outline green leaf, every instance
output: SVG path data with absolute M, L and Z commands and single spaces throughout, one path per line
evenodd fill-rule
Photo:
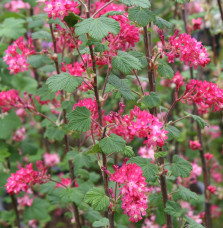
M 172 140 L 174 137 L 174 139 L 178 139 L 180 136 L 180 132 L 176 127 L 172 126 L 168 125 L 170 126 L 166 126 L 165 129 L 166 131 L 167 129 L 168 133 L 167 135 L 169 140 Z
M 157 16 L 155 21 L 154 22 L 155 25 L 159 28 L 163 30 L 166 26 L 166 28 L 170 28 L 174 25 L 173 24 L 165 20 L 164 19 Z
M 29 207 L 25 207 L 24 216 L 27 220 L 37 219 L 38 220 L 43 220 L 47 218 L 48 214 L 48 209 L 50 205 L 47 201 L 40 198 L 35 198 L 32 205 Z
M 105 17 L 118 15 L 122 15 L 126 12 L 124 11 L 110 11 L 102 15 L 103 16 Z
M 0 162 L 4 162 L 6 158 L 7 158 L 11 155 L 10 154 L 7 147 L 2 147 L 4 148 L 0 148 Z
M 189 228 L 206 228 L 204 226 L 198 223 L 191 218 L 187 216 L 185 216 L 186 221 L 189 223 Z
M 125 98 L 128 100 L 135 100 L 135 96 L 132 92 L 130 87 L 128 85 L 125 79 L 120 79 L 116 76 L 112 74 L 110 75 L 109 75 L 108 79 L 108 83 L 109 83 L 117 89 L 118 89 L 118 90 L 123 96 Z
M 142 52 L 134 51 L 129 51 L 128 53 L 133 56 L 139 60 L 142 66 L 142 68 L 148 67 L 147 66 L 148 64 L 147 60 L 145 56 Z
M 31 55 L 33 56 L 29 56 L 27 60 L 27 63 L 31 64 L 33 67 L 38 68 L 46 64 L 51 62 L 49 58 L 47 56 L 43 55 Z
M 168 155 L 168 152 L 166 152 L 160 151 L 162 152 L 156 152 L 154 155 L 154 157 L 157 161 L 158 158 L 165 157 Z
M 192 167 L 190 163 L 190 162 L 187 161 L 181 157 L 177 156 L 179 155 L 174 155 L 173 158 L 173 162 L 170 167 L 170 171 L 172 171 L 172 174 L 176 177 L 180 176 L 181 177 L 187 177 L 189 176 L 191 171 L 192 171 Z
M 98 221 L 96 221 L 93 223 L 93 227 L 104 227 L 102 226 L 107 227 L 109 224 L 109 220 L 107 218 L 103 218 Z
M 138 6 L 144 8 L 150 8 L 151 5 L 149 0 L 118 0 L 124 4 L 128 5 L 126 6 L 131 6 L 133 5 Z
M 182 199 L 188 202 L 191 199 L 197 200 L 198 199 L 198 195 L 190 190 L 191 189 L 186 188 L 182 186 L 180 186 L 177 192 L 173 194 L 174 198 L 174 200 Z
M 127 74 L 131 73 L 132 69 L 139 70 L 142 68 L 142 65 L 138 59 L 126 52 L 120 51 L 118 51 L 118 55 L 113 58 L 112 61 L 112 67 L 116 70 L 118 70 L 125 74 Z
M 77 15 L 73 13 L 69 13 L 69 15 L 64 17 L 64 19 L 63 19 L 67 24 L 69 27 L 74 27 L 75 24 L 77 24 L 78 20 L 82 19 Z
M 62 73 L 60 74 L 54 75 L 47 79 L 46 84 L 47 84 L 50 91 L 55 92 L 59 91 L 60 90 L 64 90 L 68 92 L 74 92 L 83 81 L 83 78 L 79 77 L 73 76 L 67 73 Z
M 4 36 L 8 38 L 17 39 L 25 34 L 26 30 L 24 27 L 24 25 L 26 21 L 22 19 L 15 18 L 9 17 L 11 18 L 6 18 L 0 26 L 0 37 Z
M 125 140 L 121 137 L 115 134 L 111 134 L 111 135 L 107 137 L 100 140 L 99 145 L 103 152 L 108 155 L 109 154 L 113 152 L 117 152 L 115 153 L 122 152 L 125 148 L 125 144 L 126 144 Z
M 32 38 L 34 39 L 38 39 L 38 38 L 42 39 L 46 39 L 50 40 L 51 38 L 51 34 L 49 32 L 41 30 L 42 31 L 39 31 L 32 33 Z
M 9 139 L 7 138 L 11 137 L 13 131 L 14 131 L 20 126 L 21 122 L 20 118 L 17 116 L 15 112 L 11 112 L 8 114 L 6 113 L 0 117 L 0 139 Z
M 148 25 L 150 21 L 155 21 L 156 18 L 154 13 L 147 8 L 135 7 L 129 9 L 129 20 L 137 23 L 141 26 L 143 27 Z
M 89 130 L 91 126 L 91 111 L 85 107 L 81 107 L 77 106 L 74 111 L 70 112 L 67 116 L 67 118 L 69 121 L 68 127 L 72 130 L 80 131 L 81 132 L 85 132 Z
M 35 15 L 27 19 L 28 23 L 29 23 L 28 26 L 29 29 L 34 28 L 42 27 L 44 25 L 44 21 L 43 19 L 45 15 L 42 14 L 38 15 L 40 14 L 36 15 Z
M 87 154 L 93 154 L 102 153 L 103 152 L 99 145 L 100 144 L 95 144 L 91 149 L 84 153 Z
M 86 203 L 90 203 L 92 205 L 93 209 L 97 210 L 101 210 L 106 209 L 109 207 L 109 203 L 110 203 L 109 199 L 105 194 L 104 189 L 95 187 L 86 193 L 84 200 Z
M 127 157 L 131 157 L 135 156 L 135 154 L 132 147 L 130 146 L 125 146 L 125 148 L 123 152 L 122 153 L 123 156 Z
M 54 93 L 50 91 L 49 90 L 47 85 L 45 84 L 43 84 L 43 86 L 37 90 L 36 96 L 37 95 L 40 97 L 41 101 L 51 100 L 55 97 L 55 93 Z
M 135 163 L 139 166 L 140 166 L 143 172 L 143 176 L 147 179 L 150 180 L 154 180 L 157 174 L 158 174 L 158 170 L 157 166 L 151 163 L 152 159 L 144 158 L 143 158 L 140 156 L 135 156 L 137 157 L 130 158 L 128 162 L 129 163 Z
M 206 127 L 204 126 L 209 126 L 209 124 L 203 119 L 199 116 L 195 115 L 185 112 L 185 114 L 190 116 L 197 122 L 200 127 L 200 128 L 204 129 Z
M 151 108 L 159 106 L 161 103 L 159 96 L 156 92 L 150 92 L 150 95 L 147 95 L 143 97 L 142 102 L 147 106 L 145 107 Z
M 160 76 L 163 77 L 170 79 L 172 79 L 173 75 L 174 77 L 174 72 L 172 68 L 167 64 L 159 64 L 157 70 Z
M 172 216 L 176 217 L 180 217 L 184 215 L 185 214 L 185 210 L 183 210 L 179 204 L 173 201 L 167 201 L 166 206 L 166 208 L 164 210 L 166 213 Z
M 34 143 L 34 142 L 29 139 L 26 139 L 21 142 L 21 147 L 20 145 L 23 154 L 26 155 L 35 155 L 37 153 L 38 149 L 38 148 Z
M 77 188 L 59 188 L 55 190 L 54 194 L 58 195 L 60 198 L 62 203 L 68 203 L 73 202 L 77 204 L 78 206 L 81 203 L 84 196 L 82 192 Z
M 100 43 L 99 41 L 93 40 L 88 40 L 87 45 L 94 45 L 94 51 L 97 52 L 106 52 L 104 51 L 109 50 L 109 47 L 105 44 Z
M 75 34 L 79 36 L 83 34 L 88 34 L 93 38 L 97 40 L 100 40 L 105 37 L 109 34 L 109 32 L 113 34 L 118 34 L 120 31 L 120 26 L 119 22 L 111 18 L 104 17 L 101 17 L 97 18 L 91 18 L 85 19 L 81 22 L 76 24 Z
M 48 138 L 50 140 L 55 140 L 59 141 L 63 139 L 66 132 L 61 127 L 57 126 L 53 126 L 55 125 L 51 126 L 48 126 L 44 134 L 44 138 Z

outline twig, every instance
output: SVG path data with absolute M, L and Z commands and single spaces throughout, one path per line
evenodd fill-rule
M 41 116 L 45 118 L 55 125 L 56 126 L 58 126 L 56 122 L 55 122 L 47 116 L 45 114 L 38 112 L 36 112 L 35 115 L 37 115 Z
M 136 77 L 138 83 L 140 87 L 142 93 L 144 96 L 144 91 L 142 87 L 142 85 L 140 81 L 136 71 L 133 69 L 133 72 Z
M 78 0 L 81 5 L 85 7 L 83 8 L 85 8 L 86 12 L 89 12 L 89 10 L 87 6 L 82 0 Z
M 108 59 L 108 68 L 105 81 L 103 88 L 102 95 L 102 97 L 104 97 L 105 91 L 107 84 L 111 69 L 111 67 L 109 65 L 109 56 Z
M 113 2 L 115 0 L 110 0 L 112 1 L 107 2 L 104 6 L 97 10 L 91 17 L 93 18 L 101 11 Z
M 59 184 L 65 188 L 67 188 L 67 186 L 60 182 L 56 180 L 49 178 L 48 177 L 49 180 L 58 184 Z
M 185 116 L 180 118 L 175 121 L 172 122 L 171 121 L 169 125 L 173 125 L 178 122 L 184 119 L 188 118 L 192 118 L 192 117 L 188 115 L 189 116 Z

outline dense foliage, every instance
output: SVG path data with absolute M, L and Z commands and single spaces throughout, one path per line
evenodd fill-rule
M 203 228 L 222 227 L 221 215 L 223 202 L 222 169 L 222 128 L 223 92 L 222 75 L 221 36 L 223 25 L 223 13 L 221 1 L 190 0 L 157 0 L 2 0 L 0 4 L 0 130 L 0 227 L 102 227 Z

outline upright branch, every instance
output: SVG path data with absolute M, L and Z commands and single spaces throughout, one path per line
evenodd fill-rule
M 60 74 L 60 70 L 59 65 L 57 53 L 56 40 L 54 35 L 53 30 L 52 24 L 50 24 L 51 36 L 52 36 L 54 51 L 53 58 L 56 68 L 57 74 Z M 76 228 L 81 228 L 81 226 L 79 214 L 77 205 L 74 203 L 72 203 L 72 206 L 75 218 L 76 224 Z M 74 175 L 74 166 L 72 160 L 69 160 L 68 163 L 69 167 L 69 171 L 71 180 L 71 183 L 75 184 L 74 183 L 75 178 Z M 64 156 L 70 151 L 69 144 L 69 138 L 67 134 L 66 133 L 64 137 L 65 147 Z M 66 111 L 67 110 L 63 109 L 63 113 L 64 123 L 67 124 L 68 122 L 66 116 Z M 61 91 L 61 101 L 64 101 L 64 91 Z M 73 185 L 72 187 L 74 187 Z
M 152 44 L 151 35 L 150 31 L 148 35 L 148 32 L 147 27 L 143 27 L 144 34 L 144 38 L 145 52 L 148 64 L 147 71 L 148 69 L 149 88 L 150 92 L 154 92 L 156 91 L 156 87 L 154 71 L 151 67 L 152 51 Z M 166 207 L 166 203 L 168 200 L 168 194 L 166 180 L 165 172 L 164 168 L 162 174 L 160 174 L 160 182 L 162 194 L 162 196 L 164 208 Z M 166 218 L 166 222 L 167 228 L 173 228 L 172 220 L 171 216 L 165 213 Z M 164 167 L 164 162 L 164 158 L 159 158 L 158 160 L 159 164 L 161 167 Z M 152 110 L 153 115 L 157 116 L 157 109 L 155 106 Z M 148 25 L 151 26 L 151 24 Z
M 212 228 L 211 209 L 210 197 L 208 195 L 208 188 L 210 181 L 210 179 L 208 173 L 208 169 L 204 155 L 204 149 L 203 144 L 201 128 L 197 122 L 197 132 L 199 140 L 200 145 L 201 143 L 201 148 L 199 149 L 202 166 L 203 175 L 205 190 L 205 224 L 207 228 Z M 182 10 L 182 15 L 185 27 L 185 32 L 188 33 L 187 26 L 187 22 L 186 15 L 187 17 L 186 4 L 187 4 L 186 1 L 184 7 Z M 194 78 L 193 69 L 194 68 L 190 67 L 190 78 L 192 79 Z M 194 104 L 194 113 L 198 115 L 198 112 L 196 104 Z
M 221 18 L 221 19 L 223 23 L 223 10 L 221 2 L 221 0 L 217 0 L 219 9 L 220 10 Z
M 101 104 L 99 94 L 97 81 L 97 77 L 96 62 L 92 45 L 89 45 L 90 54 L 92 62 L 92 66 L 94 74 L 94 78 L 93 85 L 95 96 L 97 104 L 99 120 L 100 127 L 101 125 L 103 129 L 103 117 Z M 108 181 L 108 174 L 105 172 L 103 172 L 103 179 L 105 192 L 106 196 L 110 198 L 109 188 Z M 108 212 L 109 226 L 110 228 L 114 228 L 114 214 L 111 208 L 108 208 Z M 103 152 L 102 155 L 103 165 L 104 169 L 107 169 L 107 158 L 105 154 Z M 88 0 L 88 8 L 89 12 L 87 14 L 87 18 L 90 18 L 90 12 L 91 2 L 92 1 Z M 102 137 L 103 139 L 103 136 Z

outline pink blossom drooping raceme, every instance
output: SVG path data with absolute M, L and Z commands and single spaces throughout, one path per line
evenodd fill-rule
M 9 46 L 5 52 L 6 54 L 3 58 L 4 61 L 9 65 L 8 69 L 10 70 L 10 74 L 14 74 L 16 75 L 17 73 L 27 71 L 28 69 L 29 63 L 28 65 L 27 60 L 28 56 L 35 54 L 35 52 L 34 47 L 32 43 L 32 38 L 31 40 L 30 36 L 27 42 L 24 41 L 23 37 L 20 37 L 20 38 L 13 42 L 13 44 Z
M 163 47 L 162 48 L 163 53 L 167 56 L 167 61 L 170 63 L 174 63 L 176 58 L 179 58 L 181 62 L 183 62 L 187 65 L 196 69 L 199 66 L 205 67 L 210 61 L 209 55 L 207 52 L 206 48 L 204 48 L 201 42 L 199 42 L 194 38 L 193 38 L 188 34 L 179 34 L 178 36 L 179 31 L 177 30 L 176 30 L 173 36 L 170 37 L 168 43 L 166 43 L 164 39 L 163 32 L 159 31 Z
M 126 164 L 126 160 L 120 169 L 118 166 L 113 166 L 115 172 L 110 176 L 110 180 L 114 182 L 117 182 L 121 189 L 120 193 L 122 196 L 121 201 L 122 199 L 122 209 L 124 210 L 124 214 L 127 214 L 130 219 L 129 220 L 133 222 L 137 222 L 141 220 L 142 216 L 146 215 L 146 210 L 148 207 L 147 205 L 148 201 L 146 193 L 148 192 L 147 184 L 145 180 L 145 177 L 143 177 L 143 173 L 141 169 L 138 165 L 130 163 L 131 164 Z
M 79 14 L 80 12 L 80 10 L 76 7 L 78 7 L 78 3 L 73 0 L 72 1 L 68 0 L 53 0 L 47 1 L 47 0 L 45 1 L 46 7 L 45 5 L 44 11 L 48 13 L 48 17 L 51 18 L 55 19 L 56 18 L 61 18 L 59 19 L 63 20 L 64 16 L 68 16 L 70 12 L 74 13 L 75 14 Z
M 17 194 L 23 191 L 27 192 L 29 188 L 36 184 L 41 184 L 47 182 L 48 177 L 47 174 L 47 168 L 43 166 L 42 161 L 37 161 L 36 164 L 38 170 L 37 171 L 33 170 L 33 164 L 31 163 L 24 168 L 22 168 L 15 173 L 12 173 L 10 177 L 8 178 L 6 186 L 6 189 L 9 194 Z
M 0 94 L 0 107 L 4 113 L 5 112 L 6 112 L 12 109 L 12 107 L 14 107 L 19 100 L 20 99 L 19 95 L 19 91 L 17 91 L 13 89 L 6 91 L 1 91 Z
M 154 161 L 154 156 L 155 152 L 153 146 L 149 147 L 145 146 L 144 147 L 140 147 L 138 153 L 141 157 L 146 158 L 153 159 Z
M 182 75 L 181 75 L 179 71 L 177 71 L 174 76 L 171 80 L 176 86 L 178 88 L 184 85 L 184 79 Z
M 158 118 L 149 113 L 149 112 L 145 110 L 141 111 L 139 107 L 135 106 L 135 108 L 130 111 L 130 115 L 125 115 L 121 116 L 121 114 L 112 112 L 110 115 L 103 117 L 107 120 L 106 121 L 114 125 L 109 131 L 109 133 L 114 133 L 124 138 L 125 140 L 130 141 L 134 139 L 134 137 L 143 138 L 147 138 L 144 142 L 144 144 L 147 144 L 149 148 L 150 147 L 152 146 L 157 147 L 155 146 L 163 147 L 164 143 L 164 141 L 168 138 L 167 135 L 168 131 L 165 130 L 162 122 L 159 121 Z
M 223 110 L 223 89 L 220 89 L 218 85 L 211 82 L 195 80 L 193 78 L 186 86 L 186 90 L 184 94 L 189 93 L 183 97 L 182 101 L 187 101 L 188 104 L 191 104 L 196 103 L 198 106 L 199 114 L 207 113 L 209 109 L 212 110 L 212 107 L 214 112 Z
M 25 139 L 26 135 L 26 133 L 25 135 L 26 131 L 25 127 L 23 127 L 17 130 L 16 131 L 13 135 L 13 136 L 12 140 L 15 141 L 19 142 Z
M 9 11 L 12 12 L 19 12 L 19 10 L 24 9 L 30 9 L 30 4 L 28 2 L 24 2 L 21 0 L 12 0 L 9 2 L 5 3 L 4 7 Z

